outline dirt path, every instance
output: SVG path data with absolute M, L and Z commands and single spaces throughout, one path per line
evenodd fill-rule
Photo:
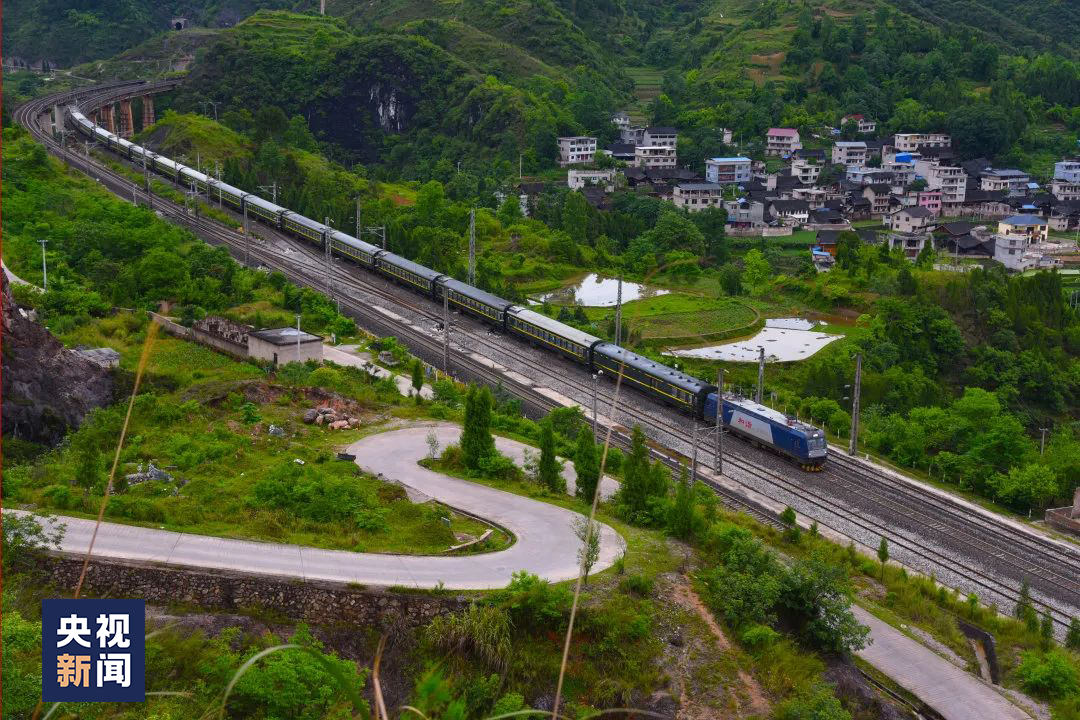
M 674 580 L 671 591 L 671 598 L 682 608 L 696 615 L 704 622 L 715 641 L 716 648 L 723 653 L 732 650 L 731 643 L 722 630 L 711 613 L 694 591 L 688 577 L 681 575 Z M 759 716 L 767 716 L 770 710 L 770 704 L 764 692 L 756 679 L 744 670 L 738 668 L 737 675 L 745 691 L 741 694 L 741 701 L 736 717 Z M 714 710 L 695 702 L 693 698 L 681 692 L 678 720 L 701 720 L 719 717 Z

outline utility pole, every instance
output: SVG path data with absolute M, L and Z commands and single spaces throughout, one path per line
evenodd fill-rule
M 723 392 L 724 370 L 721 368 L 718 372 L 717 408 L 715 424 L 715 462 L 718 476 L 722 476 L 723 470 L 722 445 L 723 431 L 722 427 L 723 409 Z
M 699 433 L 696 421 L 692 421 L 693 425 L 692 436 L 692 455 L 691 470 L 689 480 L 691 486 L 696 482 Z
M 257 188 L 264 191 L 271 191 L 272 195 L 272 201 L 276 206 L 277 202 L 277 184 L 275 179 L 270 185 L 266 186 L 261 185 Z
M 475 208 L 470 210 L 469 237 L 468 284 L 475 286 L 476 281 L 475 276 L 476 266 L 475 249 Z
M 249 228 L 247 204 L 246 202 L 242 202 L 243 208 L 243 226 L 245 242 L 245 248 L 244 263 L 245 267 L 249 267 L 250 235 L 250 230 Z
M 1040 456 L 1043 456 L 1045 451 L 1046 435 L 1049 429 L 1049 428 L 1041 427 L 1040 430 L 1041 435 L 1040 446 Z
M 621 315 L 622 293 L 622 279 L 620 274 L 617 279 L 617 296 L 616 303 L 615 326 L 615 345 L 620 347 L 621 331 Z
M 594 441 L 599 441 L 598 428 L 598 392 L 599 378 L 604 373 L 599 368 L 593 376 L 593 390 L 592 405 L 593 425 Z
M 519 153 L 519 182 L 523 177 L 523 153 Z
M 861 377 L 862 356 L 861 353 L 856 355 L 856 365 L 854 385 L 852 397 L 852 411 L 851 434 L 849 441 L 849 454 L 854 455 L 857 453 L 857 442 L 859 425 L 860 405 Z
M 138 206 L 137 195 L 137 191 L 138 187 L 137 183 L 133 181 L 132 184 L 133 201 L 133 205 Z
M 356 198 L 356 237 L 358 240 L 362 239 L 361 208 L 361 198 L 358 194 Z
M 443 369 L 444 375 L 449 375 L 450 341 L 450 320 L 448 302 L 448 294 L 444 287 L 443 298 L 444 302 L 443 313 L 444 334 L 443 341 Z
M 327 215 L 324 219 L 324 231 L 323 235 L 326 279 L 325 282 L 327 296 L 333 301 L 331 278 L 331 260 L 329 230 L 330 224 L 330 219 Z
M 301 318 L 301 314 L 297 314 L 296 317 L 297 342 L 296 346 L 297 352 L 297 362 L 300 362 L 301 342 L 301 331 L 300 326 Z
M 320 0 L 320 15 L 326 15 L 325 10 L 326 0 Z
M 755 400 L 758 404 L 762 404 L 765 365 L 765 354 L 763 346 L 759 346 L 758 376 Z
M 149 144 L 144 146 L 144 151 L 142 155 L 142 161 L 143 171 L 145 190 L 147 195 L 148 209 L 153 210 L 152 194 L 151 190 L 150 179 L 147 166 L 147 156 L 150 152 L 149 148 Z
M 215 175 L 218 183 L 219 197 L 219 208 L 223 206 L 222 192 L 221 185 L 221 173 L 219 161 L 215 159 Z
M 47 274 L 46 251 L 46 245 L 48 241 L 46 238 L 42 238 L 37 241 L 41 244 L 42 250 L 43 285 L 43 290 L 47 291 Z

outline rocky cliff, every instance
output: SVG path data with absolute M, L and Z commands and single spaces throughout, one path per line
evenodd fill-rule
M 70 429 L 78 426 L 89 411 L 113 401 L 114 381 L 109 370 L 65 348 L 47 329 L 26 317 L 15 302 L 6 276 L 0 272 L 2 287 L 2 364 L 0 368 L 2 379 L 2 433 L 33 441 L 51 445 L 59 442 Z

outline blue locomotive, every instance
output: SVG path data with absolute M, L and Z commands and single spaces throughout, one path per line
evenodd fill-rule
M 716 422 L 717 387 L 692 376 L 455 279 L 270 202 L 123 139 L 90 121 L 83 113 L 72 107 L 68 112 L 79 131 L 130 160 L 141 163 L 179 184 L 193 186 L 210 197 L 217 194 L 224 203 L 254 216 L 259 221 L 323 247 L 328 242 L 332 253 L 346 257 L 367 269 L 437 301 L 444 300 L 457 309 L 507 333 L 595 372 L 600 371 L 611 381 L 618 380 L 660 403 L 675 407 L 699 419 Z M 808 471 L 820 470 L 828 451 L 823 431 L 748 399 L 724 394 L 722 421 L 725 427 L 756 445 L 767 447 L 791 459 Z

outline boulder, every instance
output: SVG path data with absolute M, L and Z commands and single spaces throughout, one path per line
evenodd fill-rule
M 285 432 L 283 428 L 277 425 L 271 424 L 268 430 L 268 435 L 276 437 L 285 437 Z
M 360 426 L 360 420 L 356 418 L 349 418 L 348 423 L 350 428 L 355 428 Z
M 318 410 L 313 408 L 306 411 L 303 416 L 303 422 L 306 424 L 310 424 L 314 423 L 319 416 Z
M 315 424 L 320 426 L 324 424 L 325 415 L 319 414 L 315 419 Z
M 325 407 L 319 407 L 318 412 L 319 414 L 324 415 L 332 413 L 333 411 L 331 408 L 323 406 Z
M 349 427 L 348 421 L 342 420 L 338 420 L 330 423 L 329 427 L 334 430 L 345 429 Z

